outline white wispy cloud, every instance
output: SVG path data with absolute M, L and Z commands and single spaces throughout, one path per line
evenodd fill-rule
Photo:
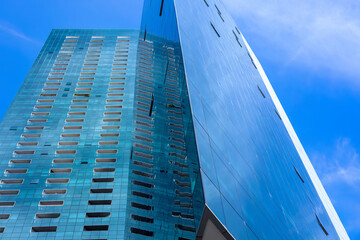
M 0 31 L 2 31 L 6 33 L 7 34 L 12 35 L 12 36 L 20 39 L 23 40 L 37 44 L 41 44 L 42 43 L 37 40 L 27 36 L 20 31 L 15 28 L 17 27 L 15 27 L 10 24 L 4 22 L 0 22 Z
M 355 238 L 360 235 L 360 201 L 359 203 L 360 195 L 360 153 L 352 144 L 349 138 L 339 138 L 333 146 L 329 146 L 329 148 L 323 152 L 319 151 L 310 152 L 310 158 L 322 182 L 341 218 L 345 227 L 347 230 L 351 238 Z
M 312 160 L 316 166 L 323 183 L 324 184 L 330 186 L 335 183 L 338 184 L 346 184 L 359 189 L 360 191 L 360 155 L 358 151 L 351 144 L 350 139 L 346 138 L 339 138 L 336 143 L 334 147 L 331 147 L 332 151 L 325 153 L 318 152 L 314 152 L 310 155 Z
M 360 85 L 360 2 L 352 0 L 316 0 L 318 1 L 306 0 L 301 1 L 295 0 L 223 0 L 224 3 L 242 29 L 243 33 L 251 37 L 250 43 L 254 43 L 260 46 L 262 45 L 261 51 L 267 51 L 267 55 L 275 60 L 283 63 L 285 68 L 288 64 L 295 65 L 299 64 L 315 71 L 327 71 L 338 77 L 342 76 L 342 80 L 347 79 L 350 83 Z M 271 44 L 264 46 L 264 43 Z

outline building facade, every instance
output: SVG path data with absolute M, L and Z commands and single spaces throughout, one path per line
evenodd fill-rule
M 258 61 L 232 19 L 218 0 L 145 0 L 142 21 L 140 30 L 76 30 L 58 29 L 51 32 L 8 111 L 0 125 L 0 236 L 4 239 L 169 239 L 180 240 L 203 239 L 349 239 L 309 160 Z

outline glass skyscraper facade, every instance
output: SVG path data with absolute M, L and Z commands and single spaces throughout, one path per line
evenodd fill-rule
M 172 239 L 176 240 L 211 239 L 349 239 L 307 156 L 298 139 L 261 66 L 232 19 L 218 0 L 145 0 L 142 21 L 140 30 L 77 30 L 57 29 L 52 31 L 0 125 L 0 237 L 4 239 Z

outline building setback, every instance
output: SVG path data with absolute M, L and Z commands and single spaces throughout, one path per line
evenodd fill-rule
M 28 239 L 170 239 L 179 240 L 202 239 L 345 239 L 349 238 L 267 78 L 261 66 L 220 0 L 145 0 L 141 30 L 104 30 L 54 29 L 50 34 L 0 125 L 0 237 L 11 240 Z

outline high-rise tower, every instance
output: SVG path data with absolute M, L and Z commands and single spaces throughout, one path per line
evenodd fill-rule
M 145 0 L 141 30 L 53 30 L 0 125 L 0 188 L 0 235 L 5 239 L 169 239 L 179 240 L 203 239 L 349 239 L 340 221 L 291 125 L 259 63 L 232 19 L 218 0 Z

